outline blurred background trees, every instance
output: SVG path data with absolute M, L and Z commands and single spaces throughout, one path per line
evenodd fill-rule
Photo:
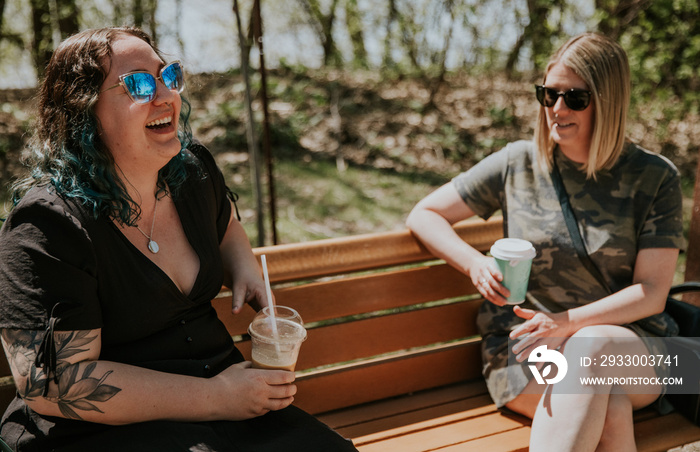
M 51 53 L 61 39 L 84 28 L 129 24 L 144 28 L 169 57 L 182 59 L 188 72 L 188 95 L 199 113 L 191 119 L 198 135 L 220 157 L 233 185 L 243 188 L 254 176 L 239 163 L 247 161 L 246 117 L 253 117 L 263 147 L 271 142 L 278 164 L 281 229 L 286 241 L 391 228 L 430 189 L 512 140 L 531 136 L 532 83 L 541 79 L 542 70 L 552 51 L 574 34 L 595 30 L 617 39 L 629 53 L 633 82 L 631 138 L 672 159 L 692 187 L 699 145 L 700 84 L 700 0 L 239 0 L 239 17 L 234 16 L 234 0 L 0 0 L 0 101 L 0 176 L 6 180 L 29 129 L 29 109 L 11 99 L 29 99 Z M 241 54 L 251 69 L 250 105 L 246 105 Z M 266 63 L 271 78 L 267 83 L 258 71 Z M 269 98 L 271 105 L 269 119 L 260 101 Z M 262 23 L 256 24 L 255 5 L 261 8 Z M 263 196 L 241 189 L 244 199 Z M 244 220 L 257 216 L 243 209 Z M 371 177 L 353 170 L 373 170 Z M 312 166 L 313 172 L 301 167 L 300 161 Z M 248 231 L 251 237 L 265 235 L 259 231 Z
M 634 63 L 635 79 L 647 95 L 675 95 L 683 99 L 683 108 L 697 109 L 700 45 L 700 3 L 695 0 L 294 0 L 241 0 L 241 10 L 250 12 L 254 1 L 261 3 L 263 20 L 271 34 L 267 36 L 269 50 L 278 46 L 274 39 L 288 40 L 292 34 L 304 45 L 293 49 L 298 55 L 271 55 L 267 62 L 274 66 L 297 59 L 307 65 L 382 70 L 394 74 L 419 76 L 440 81 L 447 70 L 501 72 L 516 78 L 524 71 L 540 71 L 551 51 L 570 35 L 586 30 L 599 31 L 621 40 Z M 230 34 L 231 44 L 235 43 L 237 34 L 231 14 L 233 0 L 207 0 L 207 6 L 220 5 L 219 23 L 189 20 L 185 8 L 204 4 L 196 0 L 0 0 L 0 66 L 18 64 L 29 55 L 35 76 L 39 77 L 52 50 L 61 39 L 83 28 L 117 24 L 132 24 L 146 29 L 159 42 L 167 42 L 178 51 L 184 51 L 187 43 L 183 38 L 184 31 L 205 27 L 219 27 Z M 220 51 L 238 57 L 236 44 Z M 249 14 L 244 14 L 244 26 L 248 26 Z M 308 54 L 318 56 L 310 65 Z
M 252 11 L 253 2 L 261 3 L 263 20 L 268 31 L 268 63 L 273 67 L 295 61 L 307 66 L 378 70 L 391 75 L 409 75 L 424 78 L 434 90 L 449 69 L 471 73 L 503 73 L 512 78 L 520 77 L 523 73 L 539 73 L 553 49 L 571 35 L 586 30 L 602 32 L 619 40 L 630 54 L 637 96 L 651 96 L 664 99 L 678 98 L 680 111 L 697 111 L 700 82 L 700 2 L 695 0 L 275 0 L 241 0 L 241 11 Z M 9 83 L 8 66 L 24 65 L 28 69 L 19 77 L 23 83 L 39 77 L 54 47 L 65 37 L 83 28 L 120 24 L 131 24 L 144 28 L 160 43 L 195 59 L 203 43 L 191 43 L 188 52 L 183 34 L 207 27 L 219 28 L 232 44 L 227 47 L 223 37 L 218 44 L 221 54 L 228 54 L 229 67 L 237 67 L 236 60 L 240 61 L 232 12 L 232 0 L 207 0 L 207 8 L 219 7 L 218 23 L 189 19 L 185 9 L 205 5 L 195 0 L 0 0 L 0 70 L 4 86 Z M 250 13 L 244 13 L 243 25 L 249 29 Z M 285 50 L 275 53 L 275 48 L 287 43 Z M 289 40 L 301 44 L 289 50 Z M 27 70 L 33 72 L 33 77 L 26 77 Z

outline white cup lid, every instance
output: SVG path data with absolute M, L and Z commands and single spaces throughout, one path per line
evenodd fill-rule
M 499 259 L 508 260 L 516 260 L 533 259 L 536 255 L 536 251 L 531 243 L 526 240 L 514 238 L 504 238 L 496 241 L 492 246 L 490 250 L 492 256 Z

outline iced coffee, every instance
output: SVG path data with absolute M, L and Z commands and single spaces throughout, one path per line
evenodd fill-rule
M 300 316 L 294 309 L 282 306 L 275 306 L 274 317 L 270 312 L 270 308 L 266 307 L 258 313 L 248 328 L 252 343 L 251 356 L 253 367 L 263 369 L 278 369 L 294 371 L 302 341 L 306 339 L 307 334 Z

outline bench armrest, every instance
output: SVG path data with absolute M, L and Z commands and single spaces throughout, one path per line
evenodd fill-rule
M 675 285 L 670 288 L 669 295 L 673 295 L 681 293 L 700 291 L 700 282 L 694 281 L 685 282 L 677 285 Z

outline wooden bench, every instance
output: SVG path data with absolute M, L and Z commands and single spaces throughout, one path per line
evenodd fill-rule
M 298 366 L 296 405 L 314 414 L 348 438 L 352 438 L 360 451 L 512 451 L 528 450 L 530 419 L 498 411 L 488 395 L 481 373 L 480 340 L 475 328 L 475 316 L 482 300 L 468 278 L 430 255 L 407 230 L 258 248 L 255 255 L 265 254 L 277 303 L 297 308 L 307 325 L 309 335 L 301 350 Z M 700 440 L 700 429 L 675 412 L 661 417 L 649 408 L 635 414 L 637 440 L 640 452 L 665 450 Z M 245 331 L 254 314 L 250 309 L 235 317 L 230 314 L 230 294 L 224 290 L 213 303 L 245 356 L 250 357 L 250 344 Z M 478 249 L 485 252 L 502 233 L 502 220 L 494 219 L 487 221 L 466 221 L 455 226 L 459 234 Z M 0 395 L 0 410 L 4 408 L 14 394 L 11 378 L 3 377 Z M 0 375 L 9 375 L 4 359 L 0 366 Z

